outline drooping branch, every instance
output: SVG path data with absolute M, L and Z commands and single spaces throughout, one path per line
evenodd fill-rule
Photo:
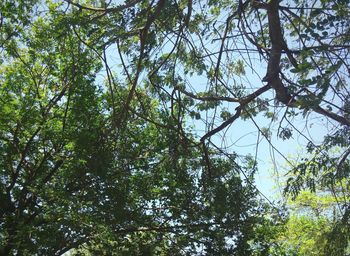
M 205 134 L 200 140 L 202 142 L 219 132 L 231 124 L 237 119 L 240 117 L 242 111 L 246 106 L 248 104 L 263 93 L 267 91 L 271 88 L 269 84 L 260 88 L 256 91 L 240 100 L 240 105 L 235 109 L 236 113 L 229 118 L 224 122 L 221 125 Z
M 202 142 L 209 138 L 215 134 L 219 132 L 225 128 L 229 125 L 233 123 L 240 115 L 242 110 L 242 105 L 239 105 L 236 109 L 236 113 L 229 118 L 224 122 L 221 125 L 205 134 L 200 140 Z

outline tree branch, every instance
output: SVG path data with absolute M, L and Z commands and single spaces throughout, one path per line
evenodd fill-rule
M 224 122 L 221 125 L 205 134 L 200 140 L 202 142 L 219 132 L 235 121 L 240 115 L 245 106 L 251 102 L 257 97 L 271 88 L 269 84 L 260 88 L 256 91 L 240 100 L 240 104 L 236 109 L 236 113 Z
M 138 3 L 142 1 L 143 0 L 134 0 L 129 2 L 122 5 L 119 5 L 115 7 L 109 8 L 101 8 L 86 6 L 84 6 L 71 0 L 63 0 L 70 4 L 79 8 L 82 9 L 90 11 L 108 13 L 113 13 L 121 11 L 130 7 L 134 6 Z

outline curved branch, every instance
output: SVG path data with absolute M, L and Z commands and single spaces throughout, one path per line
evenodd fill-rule
M 263 93 L 270 89 L 270 85 L 265 85 L 256 91 L 240 100 L 240 104 L 236 109 L 236 113 L 224 122 L 221 125 L 205 134 L 200 140 L 202 142 L 219 132 L 231 124 L 238 118 L 239 118 L 242 111 L 246 106 L 248 104 Z

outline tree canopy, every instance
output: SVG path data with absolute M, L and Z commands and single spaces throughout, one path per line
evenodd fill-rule
M 106 1 L 82 0 L 3 0 L 0 6 L 0 255 L 61 255 L 68 251 L 77 255 L 330 255 L 340 255 L 349 252 L 350 224 L 349 186 L 350 124 L 350 0 L 281 1 L 231 0 L 151 0 Z M 284 177 L 284 196 L 289 200 L 283 205 L 276 204 L 260 191 L 255 182 L 256 175 L 269 167 L 259 165 L 260 152 L 270 150 L 288 165 L 287 172 L 277 168 L 277 172 Z M 303 152 L 296 161 L 281 152 L 279 141 L 286 141 L 301 148 Z M 250 151 L 241 150 L 236 142 L 252 130 L 256 139 Z M 300 245 L 294 235 L 300 235 L 304 244 Z M 312 134 L 321 129 L 322 137 Z M 303 210 L 294 210 L 295 204 Z

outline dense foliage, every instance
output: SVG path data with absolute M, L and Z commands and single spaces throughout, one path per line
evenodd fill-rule
M 348 0 L 232 1 L 159 0 L 99 1 L 4 0 L 0 5 L 0 255 L 61 255 L 68 251 L 77 255 L 330 255 L 342 255 L 349 251 L 350 230 L 349 179 L 350 94 L 348 85 L 350 73 L 350 4 Z M 306 153 L 295 163 L 283 155 L 290 168 L 286 177 L 285 194 L 289 201 L 283 206 L 273 205 L 256 187 L 254 179 L 258 170 L 259 144 L 264 139 L 275 152 L 282 154 L 274 143 L 274 137 L 292 141 L 299 137 Z M 251 153 L 242 153 L 234 141 L 243 134 L 249 125 L 255 127 L 256 142 Z M 323 141 L 314 139 L 307 131 L 311 123 L 326 132 Z

